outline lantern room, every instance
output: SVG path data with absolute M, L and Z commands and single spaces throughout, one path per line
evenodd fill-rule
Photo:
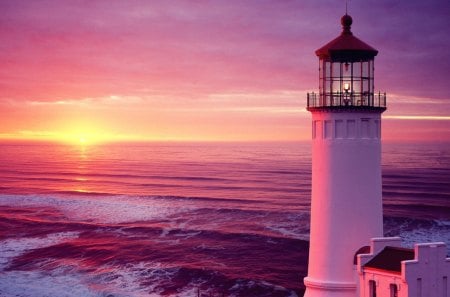
M 319 59 L 319 94 L 314 93 L 308 93 L 307 98 L 308 99 L 307 108 L 310 111 L 328 109 L 340 109 L 371 110 L 383 112 L 386 108 L 386 97 L 385 93 L 374 93 L 374 59 L 378 51 L 353 35 L 351 31 L 352 17 L 346 14 L 341 18 L 341 22 L 343 29 L 342 34 L 315 52 Z

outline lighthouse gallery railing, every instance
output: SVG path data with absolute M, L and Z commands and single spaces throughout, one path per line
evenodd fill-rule
M 381 93 L 381 92 L 373 94 L 357 93 L 348 93 L 344 92 L 330 93 L 321 94 L 312 92 L 307 94 L 307 108 L 328 107 L 352 107 L 350 106 L 359 107 L 369 107 L 386 108 L 386 93 Z

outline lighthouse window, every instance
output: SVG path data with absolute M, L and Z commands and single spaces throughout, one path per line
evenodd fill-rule
M 373 280 L 369 280 L 369 296 L 372 297 L 377 297 L 376 286 L 376 282 Z
M 364 118 L 362 119 L 361 120 L 361 134 L 362 138 L 371 138 L 370 123 L 370 119 Z
M 396 284 L 390 284 L 390 297 L 398 297 L 398 288 Z
M 332 137 L 332 122 L 330 121 L 324 121 L 324 138 L 327 139 L 331 139 Z
M 336 120 L 335 123 L 335 137 L 338 138 L 345 138 L 346 134 L 345 132 L 344 121 L 342 120 Z
M 347 123 L 347 137 L 350 138 L 355 138 L 356 136 L 356 124 L 355 120 L 348 120 Z
M 375 120 L 375 126 L 374 124 L 375 130 L 375 138 L 379 138 L 377 139 L 381 138 L 381 126 L 379 121 L 377 120 Z

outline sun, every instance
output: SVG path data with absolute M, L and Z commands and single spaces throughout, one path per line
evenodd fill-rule
M 92 135 L 81 135 L 83 136 L 78 135 L 73 138 L 71 142 L 74 144 L 78 144 L 78 145 L 83 147 L 95 145 L 101 142 L 102 142 L 102 140 L 100 136 Z

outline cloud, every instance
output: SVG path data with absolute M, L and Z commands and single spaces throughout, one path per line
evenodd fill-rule
M 433 116 L 415 115 L 411 115 L 407 116 L 403 115 L 388 115 L 390 116 L 385 116 L 384 119 L 406 120 L 423 120 L 442 121 L 448 121 L 450 120 L 450 116 Z
M 45 101 L 27 101 L 26 104 L 33 106 L 73 106 L 86 107 L 86 108 L 99 106 L 106 105 L 106 106 L 111 105 L 125 104 L 129 105 L 132 104 L 136 104 L 142 102 L 142 98 L 137 96 L 129 96 L 111 95 L 106 97 L 89 98 L 73 99 L 59 100 L 53 101 L 49 100 L 49 101 L 43 100 Z

